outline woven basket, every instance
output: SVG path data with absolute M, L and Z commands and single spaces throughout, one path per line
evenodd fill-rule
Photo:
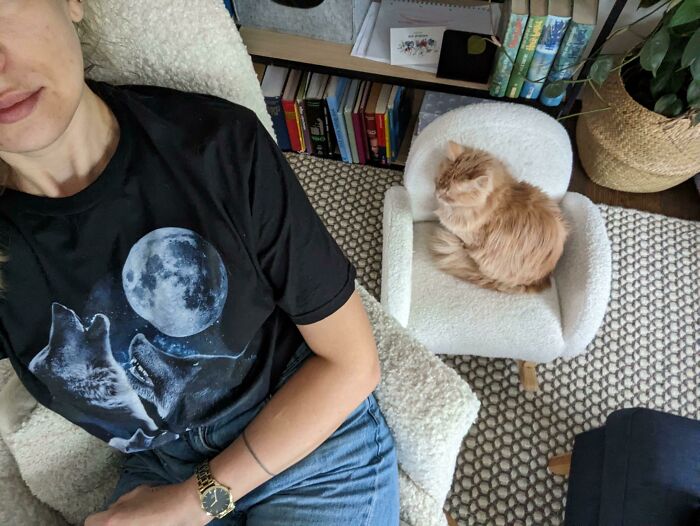
M 630 192 L 657 192 L 679 184 L 700 172 L 700 126 L 690 127 L 690 119 L 673 120 L 649 110 L 637 103 L 626 91 L 618 70 L 616 74 L 611 74 L 599 91 L 605 103 L 589 87 L 584 92 L 582 113 L 610 106 L 611 109 L 579 116 L 577 127 L 577 143 L 580 160 L 588 176 L 596 183 L 609 188 Z

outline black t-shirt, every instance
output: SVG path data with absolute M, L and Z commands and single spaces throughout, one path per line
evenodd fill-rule
M 339 309 L 353 293 L 356 270 L 327 231 L 279 149 L 252 111 L 214 96 L 146 86 L 115 86 L 90 80 L 87 84 L 109 105 L 122 129 L 117 149 L 103 173 L 87 187 L 70 197 L 51 198 L 6 189 L 0 197 L 0 243 L 11 259 L 1 267 L 7 289 L 0 301 L 0 357 L 9 357 L 22 383 L 41 403 L 125 453 L 152 448 L 176 438 L 185 430 L 237 415 L 264 399 L 303 339 L 296 325 L 317 322 Z

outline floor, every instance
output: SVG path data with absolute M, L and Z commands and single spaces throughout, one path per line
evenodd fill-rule
M 601 207 L 612 241 L 614 284 L 609 313 L 590 351 L 571 362 L 547 364 L 541 370 L 541 392 L 534 396 L 519 389 L 515 362 L 464 356 L 442 358 L 466 380 L 484 403 L 484 411 L 466 439 L 458 460 L 455 480 L 446 508 L 459 526 L 508 525 L 560 525 L 566 491 L 566 480 L 546 472 L 547 457 L 570 449 L 574 434 L 599 425 L 612 410 L 636 404 L 698 418 L 698 391 L 693 387 L 700 376 L 699 364 L 695 358 L 692 316 L 694 298 L 698 298 L 697 260 L 687 255 L 697 253 L 700 236 L 700 223 L 667 219 L 661 215 L 700 220 L 700 200 L 692 181 L 658 194 L 632 194 L 605 189 L 590 182 L 576 160 L 570 189 L 584 193 L 596 202 L 663 214 L 655 216 L 617 208 Z M 401 172 L 363 166 L 360 178 L 356 167 L 292 154 L 288 157 L 317 210 L 345 252 L 358 268 L 358 280 L 377 297 L 380 291 L 382 202 L 385 189 L 401 181 Z M 662 330 L 670 324 L 677 330 Z

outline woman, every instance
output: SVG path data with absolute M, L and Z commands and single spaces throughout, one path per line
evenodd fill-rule
M 83 18 L 81 0 L 5 0 L 0 2 L 0 177 L 5 191 L 0 197 L 4 290 L 0 308 L 0 357 L 8 357 L 24 385 L 42 403 L 127 454 L 120 479 L 104 510 L 88 516 L 85 525 L 176 525 L 213 524 L 284 525 L 398 524 L 398 474 L 393 440 L 372 393 L 380 379 L 376 347 L 370 324 L 354 286 L 355 270 L 324 227 L 278 148 L 251 111 L 216 97 L 147 86 L 116 86 L 84 79 L 82 54 L 74 24 Z

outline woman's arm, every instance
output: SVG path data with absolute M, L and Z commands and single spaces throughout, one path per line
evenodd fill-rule
M 304 458 L 326 440 L 358 405 L 372 392 L 379 382 L 380 374 L 376 345 L 370 323 L 358 292 L 354 291 L 352 295 L 342 307 L 321 321 L 307 325 L 298 325 L 300 332 L 314 354 L 307 359 L 302 366 L 276 393 L 247 427 L 246 436 L 253 450 L 265 467 L 274 473 L 279 473 Z M 231 488 L 235 501 L 271 478 L 259 465 L 240 437 L 210 461 L 212 476 Z M 188 494 L 192 504 L 202 515 L 203 525 L 211 519 L 201 510 L 196 480 L 193 476 L 181 484 L 189 488 Z

